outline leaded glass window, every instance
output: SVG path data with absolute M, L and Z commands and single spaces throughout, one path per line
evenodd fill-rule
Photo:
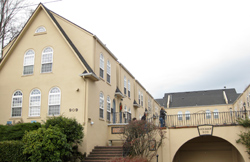
M 13 94 L 12 99 L 12 111 L 11 116 L 14 117 L 21 117 L 22 106 L 23 96 L 23 95 L 21 91 L 17 91 Z
M 60 110 L 61 96 L 61 92 L 59 88 L 55 87 L 51 89 L 49 93 L 49 115 L 60 115 Z
M 53 49 L 50 47 L 48 47 L 44 49 L 42 55 L 42 64 L 41 73 L 45 73 L 52 72 L 53 56 Z
M 41 94 L 40 90 L 36 89 L 35 89 L 31 92 L 30 96 L 30 100 L 29 111 L 29 116 L 40 116 L 40 112 L 41 100 Z
M 34 66 L 34 62 L 35 52 L 33 50 L 29 50 L 25 53 L 24 57 L 23 70 L 23 75 L 26 75 L 33 74 Z

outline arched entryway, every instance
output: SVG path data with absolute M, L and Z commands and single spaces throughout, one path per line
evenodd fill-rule
M 239 152 L 232 144 L 225 140 L 221 138 L 213 136 L 201 136 L 190 140 L 183 145 L 181 147 L 177 152 L 175 155 L 173 162 L 244 162 L 243 158 Z

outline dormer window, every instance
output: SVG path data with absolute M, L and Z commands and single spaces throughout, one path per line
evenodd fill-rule
M 46 28 L 42 26 L 41 26 L 37 28 L 35 32 L 37 34 L 38 33 L 42 33 L 46 32 Z

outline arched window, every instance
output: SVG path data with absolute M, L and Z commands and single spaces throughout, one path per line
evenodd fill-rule
M 109 96 L 107 96 L 107 120 L 110 121 L 111 121 L 111 101 Z
M 128 117 L 127 112 L 128 114 L 127 110 L 127 106 L 125 104 L 124 109 L 124 113 L 125 117 L 124 115 L 125 119 L 125 123 L 128 123 L 128 119 L 127 121 Z
M 46 28 L 42 26 L 41 26 L 37 28 L 35 32 L 36 33 L 41 33 L 46 32 Z
M 128 78 L 128 96 L 130 99 L 130 93 L 131 89 L 130 85 L 131 87 L 130 82 L 130 80 Z
M 51 89 L 49 93 L 49 115 L 60 115 L 60 110 L 61 96 L 61 92 L 59 88 L 55 87 Z
M 206 119 L 211 119 L 211 111 L 210 110 L 206 110 Z
M 23 96 L 21 91 L 17 90 L 19 91 L 14 92 L 13 96 L 12 97 L 12 106 L 11 104 L 12 109 L 11 116 L 14 117 L 21 117 L 22 105 Z
M 137 104 L 141 105 L 141 98 L 140 89 L 138 92 L 138 101 L 139 103 Z
M 190 117 L 190 111 L 186 111 L 185 114 L 186 120 L 190 120 L 191 115 Z
M 25 53 L 24 57 L 23 70 L 23 75 L 26 75 L 33 74 L 34 68 L 34 64 L 35 52 L 33 50 L 29 50 Z
M 126 95 L 127 84 L 127 80 L 125 75 L 124 77 L 124 94 Z
M 102 53 L 100 55 L 100 77 L 104 79 L 104 57 Z
M 178 120 L 183 120 L 182 113 L 180 110 L 178 113 Z
M 40 90 L 36 89 L 35 89 L 30 93 L 30 97 L 29 112 L 29 116 L 40 116 L 40 112 L 41 100 L 41 94 Z
M 50 47 L 48 47 L 44 49 L 42 53 L 42 62 L 41 73 L 47 73 L 52 72 L 53 56 L 53 49 Z
M 99 99 L 99 117 L 103 119 L 104 117 L 104 96 L 102 92 L 100 92 Z
M 109 59 L 107 62 L 107 82 L 110 83 L 111 83 L 111 65 Z
M 128 122 L 130 122 L 132 117 L 131 116 L 131 108 L 129 106 L 128 113 Z
M 216 109 L 213 111 L 214 117 L 214 119 L 218 119 L 219 117 L 219 113 L 218 109 Z

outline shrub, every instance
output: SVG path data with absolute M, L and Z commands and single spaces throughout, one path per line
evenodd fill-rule
M 164 131 L 157 126 L 150 122 L 144 121 L 145 120 L 141 120 L 139 121 L 133 121 L 128 124 L 123 135 L 123 138 L 127 140 L 124 144 L 124 156 L 135 157 L 144 157 L 148 159 L 150 161 L 154 158 L 157 152 L 157 151 L 162 144 L 164 139 L 166 138 L 165 133 L 165 131 Z
M 29 131 L 36 130 L 41 127 L 41 124 L 39 123 L 17 123 L 19 124 L 11 125 L 0 125 L 0 141 L 15 140 L 21 140 L 25 133 L 25 131 Z
M 4 142 L 0 142 L 0 161 L 3 162 L 22 162 L 27 161 L 26 157 L 23 153 L 23 143 L 20 141 L 2 141 Z
M 45 128 L 49 128 L 50 126 L 54 126 L 59 128 L 64 135 L 65 133 L 68 143 L 77 143 L 77 144 L 81 143 L 84 135 L 83 134 L 83 126 L 79 123 L 75 120 L 77 119 L 68 118 L 60 116 L 58 117 L 53 117 L 48 119 L 44 125 L 45 125 Z
M 59 128 L 54 127 L 53 127 L 46 128 L 40 128 L 36 130 L 30 132 L 26 132 L 23 138 L 24 148 L 23 153 L 29 155 L 28 159 L 32 161 L 41 162 L 62 161 L 63 157 L 71 156 L 70 155 L 70 144 L 67 143 L 66 135 L 61 132 Z

